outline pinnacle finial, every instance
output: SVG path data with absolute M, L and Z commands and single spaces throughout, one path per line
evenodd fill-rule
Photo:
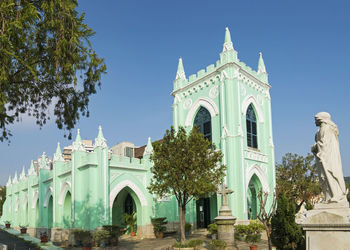
M 182 79 L 186 79 L 186 77 L 183 65 L 182 58 L 180 57 L 179 59 L 177 71 L 175 80 Z
M 62 152 L 60 146 L 60 142 L 58 142 L 57 145 L 56 151 L 54 155 L 54 161 L 63 161 L 64 159 L 62 155 Z
M 148 137 L 148 140 L 147 145 L 145 149 L 143 156 L 144 154 L 144 156 L 149 155 L 153 153 L 153 147 L 151 141 L 151 137 Z
M 231 39 L 231 35 L 228 27 L 226 27 L 225 30 L 225 38 L 223 48 L 223 52 L 231 50 L 234 50 L 233 45 Z
M 106 140 L 104 137 L 102 130 L 102 126 L 100 125 L 99 124 L 98 131 L 99 129 L 97 138 L 95 138 L 95 147 L 102 147 L 106 148 L 107 147 Z
M 7 183 L 7 186 L 12 184 L 11 176 L 10 175 Z
M 75 141 L 76 142 L 81 142 L 80 130 L 78 127 L 77 131 L 77 135 Z
M 99 124 L 98 131 L 99 129 L 98 134 L 98 138 L 104 138 L 104 136 L 102 130 L 102 126 L 100 125 Z
M 258 67 L 258 74 L 263 73 L 267 73 L 266 70 L 266 69 L 262 55 L 262 52 L 259 52 L 259 56 Z

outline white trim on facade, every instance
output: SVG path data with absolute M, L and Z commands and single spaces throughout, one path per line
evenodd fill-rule
M 38 191 L 35 191 L 34 195 L 33 196 L 32 208 L 34 209 L 36 206 L 38 198 Z
M 46 208 L 48 204 L 50 195 L 53 193 L 53 189 L 52 187 L 48 187 L 45 195 L 45 198 L 43 206 Z
M 248 106 L 252 103 L 257 113 L 257 116 L 260 123 L 262 123 L 264 122 L 264 118 L 263 113 L 260 106 L 257 101 L 253 95 L 250 95 L 246 96 L 242 103 L 242 109 L 241 111 L 243 115 L 246 115 L 246 113 Z
M 246 173 L 246 190 L 248 190 L 248 188 L 249 182 L 253 175 L 255 174 L 261 182 L 262 186 L 264 192 L 269 192 L 270 190 L 266 175 L 260 165 L 259 165 L 255 163 L 249 167 L 247 172 Z
M 123 188 L 128 187 L 133 190 L 139 199 L 142 207 L 147 206 L 147 200 L 143 193 L 136 184 L 132 182 L 129 180 L 124 180 L 116 185 L 110 193 L 110 205 L 111 209 L 113 207 L 113 203 L 118 194 Z
M 65 192 L 68 187 L 71 188 L 71 183 L 67 181 L 66 182 L 65 181 L 61 187 L 61 189 L 58 202 L 59 205 L 63 205 L 63 203 L 65 196 L 64 197 Z
M 192 106 L 186 117 L 185 126 L 190 127 L 188 126 L 192 126 L 192 123 L 196 112 L 200 106 L 201 106 L 207 109 L 209 112 L 212 118 L 218 115 L 219 114 L 219 110 L 214 101 L 210 100 L 209 98 L 201 97 L 202 98 L 198 98 L 197 100 Z

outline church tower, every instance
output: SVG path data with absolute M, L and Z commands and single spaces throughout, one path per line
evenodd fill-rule
M 274 149 L 272 133 L 270 86 L 262 54 L 259 55 L 258 66 L 256 71 L 238 59 L 238 54 L 233 45 L 229 29 L 226 28 L 224 44 L 219 60 L 194 74 L 186 78 L 183 62 L 180 57 L 172 94 L 174 98 L 173 111 L 173 124 L 176 129 L 181 125 L 189 131 L 195 124 L 199 126 L 203 135 L 218 147 L 224 153 L 223 162 L 227 167 L 225 181 L 226 185 L 235 192 L 229 198 L 229 205 L 233 214 L 240 220 L 255 219 L 259 208 L 257 197 L 258 191 L 270 192 L 268 207 L 271 203 L 275 185 L 275 168 Z M 197 227 L 206 227 L 217 215 L 221 205 L 219 199 L 215 195 L 210 197 L 204 197 L 196 201 Z

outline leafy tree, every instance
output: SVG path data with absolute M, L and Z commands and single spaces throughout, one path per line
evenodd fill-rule
M 1 188 L 0 186 L 0 216 L 2 216 L 3 209 L 3 205 L 6 199 L 6 186 L 2 186 Z
M 304 239 L 302 230 L 295 222 L 295 207 L 294 202 L 289 201 L 285 195 L 286 194 L 282 194 L 278 196 L 277 203 L 277 207 L 276 214 L 272 217 L 271 222 L 272 227 L 271 238 L 273 244 L 279 249 L 287 250 L 292 249 L 304 249 L 305 243 L 305 239 Z
M 203 137 L 203 135 L 196 126 L 187 134 L 184 128 L 180 127 L 176 132 L 173 127 L 167 131 L 162 141 L 154 143 L 154 151 L 150 158 L 155 163 L 151 170 L 153 175 L 151 182 L 148 188 L 150 192 L 154 193 L 161 197 L 170 194 L 174 194 L 178 203 L 181 238 L 181 242 L 185 242 L 185 223 L 186 205 L 194 198 L 198 198 L 202 195 L 217 191 L 217 186 L 222 182 L 225 175 L 225 166 L 221 164 L 222 156 L 221 151 L 215 151 L 215 145 L 211 146 L 209 141 Z
M 96 94 L 96 87 L 100 85 L 101 75 L 107 70 L 104 61 L 94 52 L 89 40 L 95 32 L 84 23 L 84 13 L 79 14 L 76 9 L 78 4 L 76 0 L 1 0 L 0 5 L 0 129 L 0 141 L 8 140 L 12 132 L 7 128 L 11 124 L 20 121 L 23 115 L 33 116 L 37 124 L 41 127 L 50 119 L 49 109 L 53 108 L 57 128 L 71 130 L 81 116 L 89 116 L 88 106 L 90 94 Z
M 294 154 L 288 153 L 282 157 L 282 163 L 276 165 L 276 179 L 277 189 L 278 193 L 284 193 L 288 200 L 295 202 L 296 214 L 300 209 L 304 203 L 306 204 L 312 200 L 315 197 L 320 194 L 321 191 L 316 174 L 316 167 L 313 155 L 309 154 L 305 157 Z

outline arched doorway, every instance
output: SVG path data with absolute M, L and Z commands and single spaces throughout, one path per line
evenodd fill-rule
M 135 212 L 136 216 L 137 222 L 135 226 L 135 230 L 137 230 L 137 225 L 140 225 L 142 220 L 142 215 L 141 204 L 139 199 L 136 194 L 132 189 L 127 186 L 126 186 L 119 192 L 113 202 L 112 211 L 112 224 L 124 227 L 125 225 L 124 214 L 131 214 Z
M 36 218 L 35 224 L 37 228 L 39 225 L 39 219 L 40 221 L 39 212 L 39 199 L 37 199 L 35 210 L 35 216 L 36 214 L 35 220 Z
M 71 193 L 68 191 L 66 194 L 64 202 L 63 211 L 63 222 L 64 228 L 71 228 L 72 220 L 72 206 Z
M 257 215 L 259 211 L 260 207 L 260 205 L 258 199 L 258 194 L 260 191 L 262 187 L 261 183 L 258 177 L 257 177 L 255 173 L 251 178 L 248 185 L 247 193 L 247 201 L 248 215 L 248 219 L 257 219 Z
M 51 195 L 48 203 L 48 228 L 52 228 L 53 226 L 53 198 Z

